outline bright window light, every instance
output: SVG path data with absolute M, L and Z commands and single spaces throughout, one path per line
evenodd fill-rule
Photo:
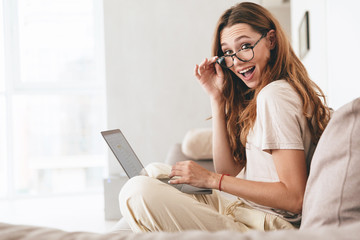
M 102 113 L 103 104 L 99 96 L 73 94 L 69 95 L 51 94 L 53 95 L 18 95 L 13 98 L 13 135 L 14 141 L 13 152 L 15 167 L 16 193 L 21 194 L 45 194 L 75 192 L 94 189 L 101 187 L 102 171 L 105 161 L 103 146 L 99 132 L 104 120 Z M 101 180 L 96 182 L 94 178 Z
M 20 51 L 21 83 L 55 83 L 61 85 L 70 85 L 74 87 L 80 84 L 93 84 L 100 81 L 96 77 L 94 18 L 93 2 L 90 0 L 50 0 L 18 0 L 18 7 L 19 37 Z
M 13 197 L 92 192 L 102 192 L 102 179 L 106 162 L 107 150 L 99 132 L 105 128 L 106 119 L 105 92 L 105 83 L 101 59 L 102 49 L 101 43 L 102 33 L 98 23 L 101 10 L 94 6 L 98 0 L 0 0 L 5 2 L 5 22 L 0 21 L 0 30 L 5 29 L 4 39 L 0 38 L 1 44 L 0 53 L 3 58 L 9 72 L 5 75 L 1 72 L 4 64 L 0 61 L 0 185 L 0 197 L 8 196 Z M 7 50 L 5 54 L 2 53 L 4 42 Z
M 7 169 L 8 171 L 7 164 L 7 158 L 6 131 L 6 115 L 4 114 L 6 111 L 5 103 L 5 99 L 3 95 L 0 94 L 0 107 L 1 111 L 0 118 L 0 133 L 1 131 L 0 138 L 0 197 L 3 197 L 7 195 L 7 189 L 8 187 L 7 182 L 8 184 L 7 177 Z
M 5 87 L 4 68 L 4 40 L 3 36 L 4 31 L 3 26 L 3 7 L 2 9 L 3 4 L 2 0 L 0 0 L 0 112 L 1 110 L 0 119 L 0 175 L 0 197 L 6 196 L 7 192 L 7 160 L 6 162 L 7 156 L 6 133 L 6 109 L 4 91 Z

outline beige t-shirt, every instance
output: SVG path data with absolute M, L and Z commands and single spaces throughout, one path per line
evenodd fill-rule
M 262 89 L 258 95 L 257 100 L 257 117 L 253 128 L 249 133 L 247 140 L 246 149 L 247 162 L 245 174 L 245 179 L 249 180 L 267 182 L 278 182 L 279 178 L 271 155 L 268 150 L 275 149 L 293 149 L 304 150 L 308 167 L 309 167 L 314 148 L 311 139 L 311 134 L 307 125 L 307 121 L 302 111 L 303 104 L 298 94 L 288 82 L 284 80 L 278 80 L 269 84 Z M 261 209 L 281 216 L 291 222 L 296 222 L 301 219 L 301 215 L 296 214 L 263 206 L 243 200 L 253 206 Z

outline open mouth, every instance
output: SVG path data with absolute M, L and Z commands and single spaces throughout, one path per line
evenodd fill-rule
M 251 76 L 255 69 L 255 66 L 251 67 L 250 67 L 239 72 L 241 74 L 246 78 L 250 76 Z

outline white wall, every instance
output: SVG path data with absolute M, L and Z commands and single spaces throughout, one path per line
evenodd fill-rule
M 358 25 L 360 21 L 360 15 L 357 13 L 360 8 L 360 2 L 351 0 L 342 0 L 341 2 L 337 0 L 291 0 L 292 41 L 294 48 L 298 54 L 298 31 L 301 19 L 307 9 L 310 14 L 310 50 L 303 60 L 311 78 L 320 86 L 327 96 L 329 105 L 336 109 L 355 98 L 360 96 L 360 78 L 357 73 L 359 63 L 358 58 L 360 54 L 360 46 L 358 43 L 360 37 L 360 33 Z
M 329 0 L 326 7 L 327 11 L 327 35 L 328 43 L 327 47 L 328 59 L 328 70 L 330 104 L 336 109 L 357 97 L 360 97 L 360 74 L 359 76 L 360 63 L 359 59 L 360 55 L 360 26 L 360 16 L 359 12 L 360 6 L 360 2 L 351 0 L 341 0 L 341 2 L 333 0 Z
M 138 156 L 145 165 L 155 161 L 164 161 L 168 150 L 174 143 L 181 142 L 186 132 L 191 128 L 210 127 L 212 121 L 205 121 L 211 114 L 208 96 L 203 91 L 193 75 L 193 70 L 196 63 L 200 63 L 205 57 L 210 57 L 213 32 L 217 21 L 222 12 L 239 1 L 235 0 L 152 0 L 104 0 L 105 48 L 108 112 L 108 129 L 120 128 L 125 134 Z M 122 172 L 112 155 L 109 160 L 109 175 L 117 175 Z
M 290 2 L 280 3 L 282 2 L 277 2 L 273 0 L 269 1 L 263 0 L 262 5 L 269 10 L 280 23 L 288 38 L 291 39 L 291 15 Z
M 326 95 L 329 93 L 328 84 L 327 44 L 326 27 L 326 13 L 325 2 L 328 0 L 291 0 L 291 13 L 292 45 L 295 52 L 299 57 L 299 27 L 304 15 L 306 11 L 309 11 L 310 29 L 310 49 L 306 56 L 302 60 L 303 64 L 305 65 L 312 80 L 323 90 Z

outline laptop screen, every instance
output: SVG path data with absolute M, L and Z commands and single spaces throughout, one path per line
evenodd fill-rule
M 114 130 L 105 131 L 101 132 L 101 133 L 107 143 L 117 159 L 129 178 L 140 175 L 147 175 L 145 170 L 142 164 L 127 141 L 122 133 L 118 128 Z

